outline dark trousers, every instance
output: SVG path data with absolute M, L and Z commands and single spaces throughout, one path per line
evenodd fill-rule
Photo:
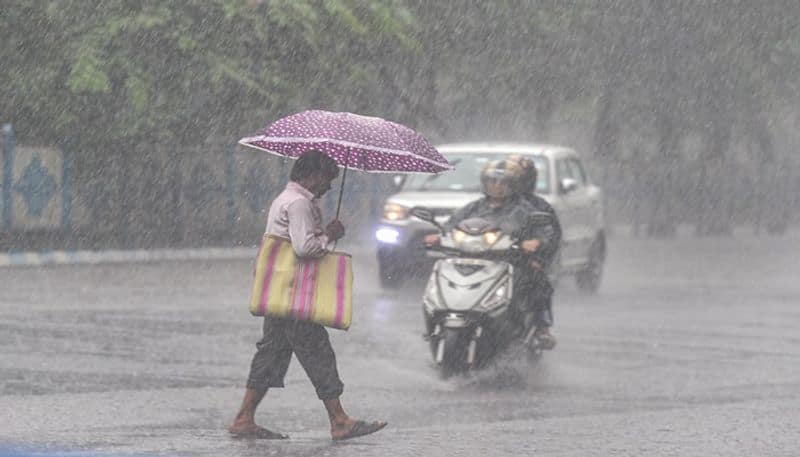
M 267 317 L 264 320 L 262 339 L 256 344 L 257 351 L 253 358 L 246 387 L 262 391 L 272 387 L 284 387 L 284 379 L 293 353 L 294 353 L 314 386 L 318 397 L 323 400 L 339 398 L 343 391 L 343 385 L 338 374 L 335 355 L 331 346 L 327 330 L 321 325 L 309 322 Z
M 554 290 L 546 274 L 540 271 L 527 268 L 516 268 L 514 277 L 515 285 L 515 294 L 518 298 L 518 308 L 524 313 L 532 313 L 533 317 L 532 325 L 539 327 L 549 327 L 553 325 L 552 301 Z
M 538 327 L 549 327 L 553 325 L 554 320 L 552 310 L 552 293 L 546 295 L 535 297 L 532 301 L 532 310 L 534 314 L 534 325 Z

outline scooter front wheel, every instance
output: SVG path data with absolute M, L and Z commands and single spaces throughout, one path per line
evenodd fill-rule
M 440 366 L 442 377 L 447 378 L 465 370 L 466 364 L 466 347 L 463 336 L 463 331 L 459 329 L 445 328 L 441 336 L 438 341 L 437 351 L 435 355 L 437 364 Z

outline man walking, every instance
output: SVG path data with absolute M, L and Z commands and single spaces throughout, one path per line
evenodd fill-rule
M 255 411 L 269 388 L 284 387 L 284 380 L 293 352 L 297 357 L 315 388 L 327 411 L 330 422 L 332 440 L 342 440 L 374 433 L 388 425 L 384 421 L 368 422 L 352 419 L 345 412 L 339 399 L 343 391 L 343 385 L 338 374 L 335 357 L 326 328 L 311 322 L 277 318 L 266 316 L 263 325 L 263 337 L 257 344 L 257 351 L 253 358 L 242 405 L 228 431 L 235 437 L 270 439 L 285 439 L 289 436 L 258 426 L 255 422 Z M 327 253 L 329 244 L 343 237 L 345 230 L 340 221 L 334 220 L 323 229 L 321 212 L 316 201 L 331 188 L 331 182 L 338 176 L 339 170 L 334 160 L 317 150 L 311 150 L 300 156 L 293 165 L 289 182 L 284 190 L 273 202 L 269 211 L 266 232 L 290 239 L 297 257 L 321 257 Z

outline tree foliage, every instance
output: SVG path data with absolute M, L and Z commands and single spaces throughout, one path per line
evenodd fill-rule
M 69 137 L 78 144 L 87 171 L 112 148 L 123 151 L 133 144 L 201 144 L 222 139 L 229 142 L 284 114 L 311 107 L 364 112 L 411 124 L 436 139 L 502 138 L 546 140 L 578 139 L 598 161 L 621 161 L 635 153 L 655 171 L 691 163 L 702 172 L 695 182 L 715 184 L 700 190 L 705 210 L 723 206 L 724 193 L 713 172 L 748 150 L 752 160 L 789 161 L 788 146 L 800 139 L 775 127 L 787 114 L 798 119 L 798 71 L 800 67 L 800 5 L 796 1 L 658 0 L 595 2 L 580 0 L 500 0 L 491 2 L 419 0 L 166 0 L 44 1 L 5 0 L 0 17 L 0 119 L 13 122 L 20 137 L 55 143 Z M 673 220 L 680 202 L 651 200 L 652 224 L 665 224 L 657 215 Z M 660 199 L 676 194 L 674 175 L 667 172 L 652 176 Z
M 64 0 L 56 2 L 9 1 L 4 6 L 2 16 L 2 75 L 7 83 L 0 87 L 0 109 L 5 119 L 14 121 L 19 133 L 54 139 L 72 135 L 89 144 L 144 141 L 201 143 L 212 137 L 255 128 L 254 122 L 308 103 L 333 103 L 326 91 L 343 95 L 343 87 L 369 86 L 375 79 L 368 66 L 368 56 L 385 41 L 410 50 L 418 46 L 412 36 L 414 17 L 399 4 L 356 0 L 238 0 L 188 1 L 180 2 L 112 0 L 100 2 Z

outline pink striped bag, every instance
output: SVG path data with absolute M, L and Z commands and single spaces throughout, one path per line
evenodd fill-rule
M 350 326 L 352 315 L 352 258 L 348 253 L 332 252 L 320 258 L 301 259 L 295 255 L 289 239 L 268 234 L 263 238 L 256 260 L 255 275 L 250 304 L 250 313 L 256 316 L 270 316 L 311 321 L 325 326 L 347 330 Z

